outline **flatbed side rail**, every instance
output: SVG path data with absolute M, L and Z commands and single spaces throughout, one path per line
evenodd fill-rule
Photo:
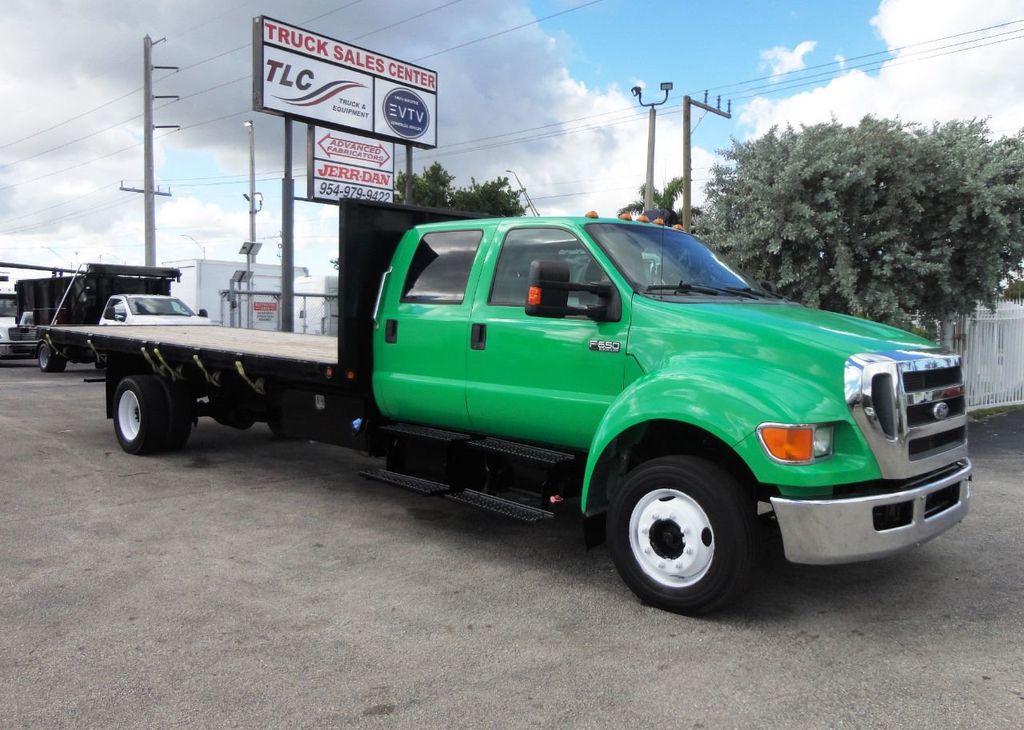
M 252 377 L 268 377 L 309 384 L 340 385 L 336 363 L 267 354 L 244 353 L 228 348 L 224 349 L 165 342 L 159 336 L 160 327 L 153 327 L 153 336 L 141 337 L 137 335 L 125 336 L 116 332 L 104 333 L 77 331 L 73 328 L 40 327 L 41 335 L 50 337 L 55 344 L 65 347 L 93 348 L 101 354 L 116 353 L 139 357 L 141 347 L 151 353 L 157 348 L 163 359 L 173 366 L 184 365 L 193 368 L 197 367 L 193 358 L 197 357 L 206 371 L 236 371 L 236 362 L 241 362 L 246 372 Z

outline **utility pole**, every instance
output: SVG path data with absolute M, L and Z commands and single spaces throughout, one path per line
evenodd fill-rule
M 292 175 L 293 156 L 292 151 L 293 141 L 292 120 L 286 117 L 284 121 L 284 175 L 282 179 L 282 220 L 281 277 L 280 330 L 287 332 L 294 332 L 294 179 Z
M 725 118 L 731 118 L 731 100 L 727 102 L 727 110 L 723 112 L 720 107 L 721 96 L 717 96 L 716 107 L 711 107 L 708 103 L 707 91 L 704 91 L 704 103 L 692 100 L 690 96 L 684 96 L 683 105 L 683 175 L 684 179 L 683 196 L 683 216 L 682 225 L 685 231 L 690 232 L 692 215 L 691 193 L 692 173 L 691 148 L 691 106 L 696 106 L 708 112 L 716 114 Z
M 155 223 L 155 195 L 171 197 L 171 191 L 162 192 L 155 186 L 153 154 L 153 133 L 155 129 L 166 128 L 178 129 L 180 125 L 153 125 L 153 99 L 179 99 L 177 95 L 162 95 L 154 96 L 152 92 L 152 73 L 154 69 L 178 71 L 178 66 L 152 66 L 152 47 L 164 41 L 164 37 L 153 42 L 148 33 L 144 38 L 143 50 L 144 156 L 144 181 L 142 190 L 125 187 L 122 180 L 120 190 L 144 194 L 145 262 L 145 266 L 156 266 Z
M 669 93 L 673 87 L 672 82 L 661 82 L 660 89 L 665 93 L 661 101 L 644 104 L 642 97 L 642 88 L 638 86 L 632 87 L 631 92 L 637 98 L 640 105 L 649 107 L 648 152 L 644 204 L 645 210 L 653 209 L 653 188 L 656 112 L 655 107 L 663 104 L 667 101 Z
M 507 169 L 506 172 L 511 173 L 515 178 L 519 187 L 519 191 L 525 198 L 527 205 L 527 209 L 531 210 L 534 217 L 539 217 L 539 213 L 529 196 L 527 191 L 515 171 L 511 169 Z
M 404 191 L 404 204 L 409 205 L 414 205 L 413 192 L 413 147 L 407 143 L 405 156 L 406 166 L 406 173 Z

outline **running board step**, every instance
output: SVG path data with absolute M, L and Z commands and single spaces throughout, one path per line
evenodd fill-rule
M 444 495 L 444 498 L 523 522 L 532 523 L 553 516 L 550 512 L 509 500 L 473 490 L 465 490 Z
M 443 495 L 451 492 L 451 487 L 447 484 L 402 474 L 383 469 L 360 472 L 361 476 L 371 480 L 379 481 L 398 486 L 425 496 Z
M 471 438 L 468 434 L 453 432 L 435 428 L 405 423 L 394 423 L 380 427 L 380 431 L 398 436 L 417 438 L 428 440 L 445 442 L 462 441 Z
M 530 446 L 515 442 L 489 437 L 483 439 L 469 442 L 468 447 L 474 450 L 507 456 L 516 459 L 536 463 L 549 467 L 572 462 L 574 458 L 573 454 Z

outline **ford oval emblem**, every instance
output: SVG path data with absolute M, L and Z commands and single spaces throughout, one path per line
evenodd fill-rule
M 945 402 L 937 402 L 932 409 L 932 415 L 937 420 L 942 420 L 948 417 L 949 413 L 949 405 Z

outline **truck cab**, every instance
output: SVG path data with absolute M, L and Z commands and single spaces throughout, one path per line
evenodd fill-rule
M 778 296 L 731 267 L 690 234 L 660 224 L 591 218 L 555 218 L 453 222 L 418 227 L 401 241 L 385 277 L 375 322 L 373 392 L 386 418 L 570 454 L 584 465 L 577 494 L 542 486 L 542 500 L 579 496 L 583 513 L 604 527 L 620 574 L 644 601 L 678 611 L 706 610 L 735 595 L 754 560 L 758 506 L 780 527 L 787 558 L 799 563 L 838 563 L 880 557 L 931 539 L 959 522 L 967 511 L 971 466 L 967 457 L 966 408 L 958 357 L 913 334 L 862 319 L 807 308 Z M 513 498 L 520 486 L 485 459 L 458 479 L 483 482 Z M 415 474 L 416 460 L 405 458 L 402 467 Z
M 214 324 L 203 309 L 197 314 L 178 298 L 173 296 L 150 294 L 120 294 L 109 297 L 98 324 L 108 326 L 150 325 L 155 326 L 206 326 Z
M 18 326 L 17 313 L 17 302 L 15 292 L 0 288 L 0 358 L 32 358 L 35 353 L 35 338 L 30 328 Z M 0 287 L 4 283 L 0 281 Z

